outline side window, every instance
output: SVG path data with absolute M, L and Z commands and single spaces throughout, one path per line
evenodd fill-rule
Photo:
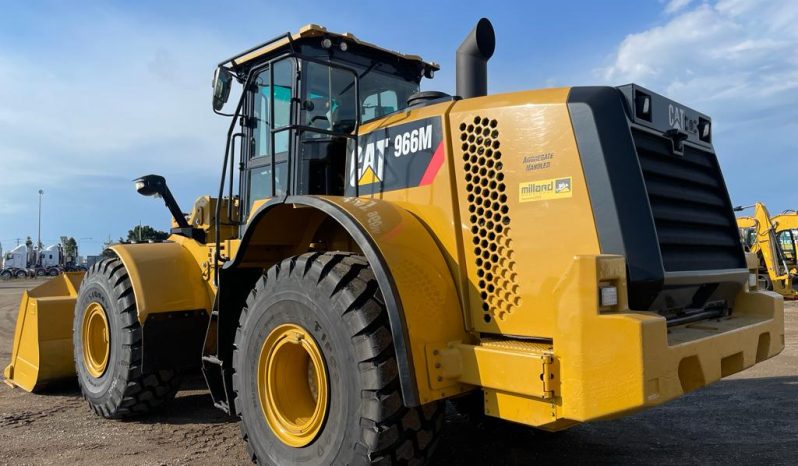
M 272 169 L 271 164 L 262 165 L 249 170 L 249 186 L 250 206 L 255 200 L 269 198 L 275 195 L 279 196 L 285 193 L 285 185 L 287 182 L 287 162 L 279 162 L 275 164 L 275 184 L 276 194 L 272 194 Z
M 253 113 L 252 117 L 254 122 L 251 157 L 262 157 L 270 154 L 269 150 L 270 144 L 270 127 L 268 119 L 269 115 L 271 87 L 269 82 L 270 76 L 268 69 L 259 74 L 254 83 L 253 102 Z
M 779 233 L 779 242 L 786 259 L 793 261 L 796 257 L 795 245 L 792 231 L 786 230 Z
M 274 126 L 276 130 L 290 125 L 291 100 L 293 76 L 293 69 L 292 60 L 288 59 L 284 59 L 274 64 L 274 85 L 272 91 L 274 106 Z M 289 135 L 290 131 L 286 130 L 275 133 L 275 154 L 287 153 L 289 149 Z
M 273 71 L 266 69 L 258 75 L 251 90 L 252 126 L 250 144 L 250 158 L 247 164 L 246 176 L 242 178 L 242 184 L 246 184 L 248 199 L 244 215 L 247 215 L 254 201 L 285 194 L 288 181 L 287 165 L 291 130 L 287 128 L 291 121 L 293 76 L 293 60 L 285 59 L 272 64 Z M 275 157 L 275 163 L 272 167 L 272 149 Z M 286 130 L 271 132 L 282 128 Z M 274 176 L 274 192 L 272 189 Z
M 756 232 L 755 228 L 747 228 L 743 230 L 743 238 L 744 244 L 748 250 L 753 247 L 756 241 Z
M 288 126 L 290 122 L 292 84 L 292 64 L 290 60 L 283 60 L 274 64 L 274 86 L 270 84 L 271 72 L 267 69 L 261 72 L 254 82 L 253 97 L 253 111 L 254 127 L 252 141 L 251 157 L 262 157 L 270 155 L 271 135 L 272 126 L 269 121 L 271 101 L 274 103 L 274 128 L 278 129 Z M 289 140 L 289 130 L 274 133 L 275 154 L 287 153 Z
M 392 90 L 386 90 L 369 95 L 363 100 L 362 109 L 362 118 L 364 122 L 392 113 L 398 110 L 398 100 L 396 92 Z

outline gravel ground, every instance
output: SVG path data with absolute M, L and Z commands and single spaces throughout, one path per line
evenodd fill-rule
M 618 420 L 583 425 L 555 434 L 542 433 L 518 426 L 494 423 L 474 424 L 454 415 L 448 416 L 442 440 L 432 461 L 432 465 L 473 464 L 527 465 L 535 462 L 552 463 L 627 464 L 716 464 L 732 462 L 782 464 L 795 464 L 798 453 L 798 302 L 786 303 L 787 346 L 782 354 L 755 367 L 660 407 Z M 247 460 L 236 422 L 212 407 L 201 377 L 197 376 L 188 380 L 174 402 L 157 414 L 131 421 L 108 421 L 95 416 L 80 397 L 76 384 L 68 383 L 37 396 L 0 383 L 0 464 L 162 465 L 185 464 L 246 464 Z M 19 298 L 23 290 L 37 285 L 35 280 L 0 282 L 0 366 L 4 367 L 9 360 Z

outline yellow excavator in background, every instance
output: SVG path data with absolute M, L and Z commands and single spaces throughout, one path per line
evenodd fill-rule
M 786 263 L 793 274 L 798 274 L 798 211 L 792 210 L 786 210 L 780 214 L 773 216 L 771 220 L 775 230 L 776 237 L 782 249 Z
M 758 279 L 763 288 L 777 292 L 786 298 L 793 299 L 798 298 L 798 277 L 790 271 L 781 243 L 777 236 L 776 230 L 765 205 L 759 201 L 752 205 L 735 207 L 735 211 L 739 212 L 753 207 L 754 211 L 752 216 L 737 217 L 737 223 L 743 243 L 750 252 L 757 254 L 760 264 Z
M 200 197 L 184 217 L 161 176 L 148 175 L 135 180 L 138 193 L 162 198 L 173 215 L 172 236 L 157 244 L 112 244 L 109 255 L 83 275 L 68 275 L 27 293 L 20 308 L 12 360 L 4 374 L 9 383 L 30 391 L 53 379 L 76 374 L 85 400 L 99 416 L 117 418 L 139 415 L 172 399 L 184 369 L 201 367 L 214 405 L 239 419 L 250 458 L 260 464 L 423 464 L 443 426 L 444 400 L 475 400 L 486 415 L 555 432 L 588 421 L 618 417 L 661 404 L 774 356 L 784 348 L 783 299 L 757 287 L 755 257 L 744 252 L 712 139 L 710 117 L 638 85 L 542 89 L 495 95 L 487 94 L 487 62 L 496 46 L 492 25 L 483 17 L 457 50 L 457 95 L 420 90 L 420 80 L 432 78 L 439 65 L 310 24 L 220 62 L 213 81 L 213 110 L 230 119 L 217 195 Z M 234 82 L 242 87 L 234 109 L 222 112 Z

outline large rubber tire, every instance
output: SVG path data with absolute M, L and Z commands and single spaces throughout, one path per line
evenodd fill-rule
M 19 270 L 15 273 L 15 277 L 19 279 L 22 279 L 27 278 L 27 272 L 24 270 Z
M 337 253 L 310 253 L 288 259 L 272 267 L 258 280 L 243 309 L 235 339 L 233 383 L 236 411 L 241 420 L 241 431 L 252 461 L 257 464 L 346 465 L 424 463 L 431 454 L 443 424 L 443 402 L 436 402 L 413 408 L 404 407 L 401 397 L 395 351 L 382 295 L 367 262 L 361 255 Z M 258 393 L 257 377 L 260 349 L 271 330 L 288 323 L 298 325 L 307 330 L 320 347 L 329 379 L 327 412 L 323 427 L 314 440 L 302 447 L 291 447 L 282 442 L 271 430 L 263 413 Z
M 11 271 L 9 270 L 4 270 L 0 272 L 0 279 L 5 280 L 11 279 L 13 275 Z
M 73 347 L 77 375 L 83 396 L 95 413 L 107 418 L 120 418 L 143 413 L 160 406 L 174 397 L 179 387 L 179 377 L 175 370 L 162 370 L 142 373 L 142 329 L 138 321 L 136 305 L 130 281 L 124 265 L 117 258 L 109 258 L 96 263 L 87 272 L 80 286 L 76 304 L 73 328 Z M 92 376 L 87 369 L 83 355 L 82 330 L 83 315 L 92 302 L 98 303 L 104 308 L 108 325 L 110 350 L 105 371 L 98 377 Z

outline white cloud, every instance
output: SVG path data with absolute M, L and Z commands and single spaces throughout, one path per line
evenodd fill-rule
M 34 184 L 69 184 L 74 176 L 120 174 L 132 179 L 141 170 L 157 171 L 165 168 L 183 166 L 187 172 L 216 170 L 221 156 L 225 121 L 210 111 L 210 79 L 217 57 L 228 55 L 231 49 L 225 42 L 202 31 L 184 27 L 161 28 L 119 16 L 97 13 L 89 34 L 79 31 L 82 25 L 61 32 L 68 37 L 64 44 L 45 44 L 54 47 L 44 60 L 38 53 L 21 54 L 13 43 L 0 44 L 0 140 L 0 168 L 15 175 L 3 181 L 5 186 L 30 186 Z
M 665 13 L 672 14 L 677 12 L 683 9 L 689 5 L 693 0 L 670 0 L 665 7 Z
M 798 113 L 798 2 L 791 0 L 721 0 L 696 4 L 676 0 L 665 5 L 665 13 L 674 12 L 662 25 L 629 35 L 619 44 L 608 65 L 597 72 L 601 77 L 614 84 L 635 82 L 713 116 L 715 132 L 715 145 L 724 168 L 732 196 L 744 203 L 758 199 L 771 199 L 782 208 L 795 208 L 794 190 L 798 150 L 794 137 Z M 775 167 L 791 168 L 782 171 Z
M 745 100 L 762 109 L 784 101 L 784 93 L 798 92 L 798 28 L 793 27 L 798 21 L 798 3 L 791 1 L 751 1 L 721 0 L 714 4 L 703 4 L 677 15 L 661 26 L 627 36 L 619 46 L 612 63 L 601 71 L 605 79 L 614 82 L 637 82 L 662 91 L 674 97 L 701 103 Z
M 134 195 L 130 180 L 145 173 L 165 174 L 182 205 L 189 206 L 195 196 L 214 189 L 213 179 L 219 171 L 228 119 L 212 114 L 210 102 L 210 81 L 216 62 L 242 47 L 235 38 L 220 35 L 189 22 L 167 24 L 152 16 L 144 17 L 106 7 L 59 10 L 57 20 L 42 19 L 29 24 L 29 34 L 36 39 L 0 40 L 0 217 L 0 239 L 24 236 L 36 230 L 37 189 L 45 189 L 43 228 L 47 235 L 65 234 L 100 238 L 124 234 L 132 216 L 162 228 L 168 224 L 164 208 Z

